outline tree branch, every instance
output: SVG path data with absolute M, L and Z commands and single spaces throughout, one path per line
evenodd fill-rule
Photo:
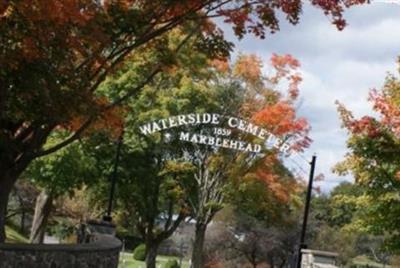
M 91 117 L 84 122 L 75 133 L 68 138 L 54 146 L 48 149 L 41 151 L 40 151 L 35 154 L 34 153 L 34 157 L 41 157 L 52 153 L 68 145 L 80 137 L 80 136 L 92 122 L 94 118 L 92 117 Z
M 127 93 L 102 109 L 100 113 L 96 115 L 93 115 L 86 120 L 78 129 L 75 133 L 65 140 L 50 148 L 42 151 L 40 151 L 34 154 L 34 157 L 41 157 L 52 153 L 68 145 L 80 137 L 82 134 L 90 125 L 96 118 L 99 114 L 115 107 L 119 105 L 128 99 L 134 96 L 139 93 L 141 89 L 152 81 L 156 75 L 162 71 L 161 65 L 157 64 L 153 71 L 150 74 L 144 81 Z M 196 27 L 192 32 L 187 35 L 177 47 L 175 51 L 176 54 L 180 52 L 180 51 L 184 46 L 197 31 Z

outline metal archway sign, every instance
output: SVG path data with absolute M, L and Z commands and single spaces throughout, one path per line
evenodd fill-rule
M 291 150 L 292 146 L 287 142 L 261 127 L 245 120 L 232 116 L 226 116 L 215 113 L 192 113 L 188 114 L 178 115 L 162 119 L 157 120 L 144 124 L 139 127 L 140 133 L 147 136 L 159 132 L 174 128 L 184 127 L 184 130 L 180 130 L 177 137 L 180 141 L 207 145 L 210 146 L 220 147 L 247 152 L 260 153 L 263 148 L 275 148 L 285 154 L 289 154 Z M 243 140 L 240 138 L 232 138 L 232 134 L 238 132 L 253 136 L 259 140 L 259 143 L 254 143 Z M 210 131 L 204 132 L 196 132 L 190 131 L 191 127 L 199 126 L 200 125 L 206 125 L 210 127 Z M 166 134 L 168 138 L 172 135 L 169 133 Z

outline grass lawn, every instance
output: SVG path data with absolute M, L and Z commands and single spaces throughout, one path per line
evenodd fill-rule
M 7 236 L 6 242 L 9 243 L 29 243 L 28 238 L 27 238 L 11 227 L 6 225 L 6 238 Z
M 368 267 L 373 268 L 383 268 L 383 267 L 387 268 L 391 268 L 391 266 L 389 265 L 384 266 L 384 265 L 373 261 L 367 257 L 365 256 L 358 256 L 352 260 L 352 262 L 353 264 L 365 267 L 368 265 Z
M 119 268 L 144 268 L 146 267 L 144 262 L 134 260 L 132 255 L 131 253 L 121 252 L 120 257 L 120 261 Z M 179 263 L 179 259 L 177 257 L 163 256 L 158 256 L 157 259 L 157 268 L 163 268 L 164 265 L 168 260 L 173 259 L 177 259 Z M 184 260 L 182 262 L 182 268 L 189 268 L 189 264 L 188 261 Z

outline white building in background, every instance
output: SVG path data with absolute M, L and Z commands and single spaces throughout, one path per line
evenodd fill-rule
M 332 252 L 320 251 L 318 250 L 302 249 L 302 257 L 301 268 L 336 268 L 340 267 L 336 265 L 336 260 L 339 254 Z

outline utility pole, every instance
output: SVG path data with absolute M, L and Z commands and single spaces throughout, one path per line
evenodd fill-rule
M 305 243 L 305 237 L 307 228 L 308 218 L 310 207 L 311 198 L 313 186 L 314 173 L 315 169 L 316 161 L 316 157 L 314 154 L 310 163 L 310 167 L 309 180 L 306 199 L 304 214 L 303 223 L 302 227 L 300 240 L 298 253 L 297 258 L 297 268 L 301 268 L 302 255 L 301 252 L 302 249 L 307 248 L 307 246 Z

